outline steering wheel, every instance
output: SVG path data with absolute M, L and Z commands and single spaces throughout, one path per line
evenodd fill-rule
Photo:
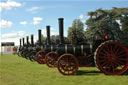
M 107 29 L 103 29 L 103 30 L 96 31 L 96 33 L 94 35 L 93 40 L 115 40 L 114 34 L 111 30 Z

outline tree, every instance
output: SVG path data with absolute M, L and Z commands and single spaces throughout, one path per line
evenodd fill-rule
M 41 40 L 43 41 L 47 38 L 43 36 L 43 34 L 41 36 Z
M 122 31 L 126 33 L 128 33 L 128 16 L 127 17 L 123 17 L 125 18 L 122 20 Z
M 77 44 L 75 43 L 79 43 L 84 40 L 84 31 L 83 33 L 84 29 L 84 24 L 79 20 L 81 19 L 75 19 L 73 22 L 71 27 L 69 27 L 68 32 L 68 37 L 71 42 L 72 43 Z
M 85 32 L 85 35 L 88 40 L 91 40 L 92 37 L 95 36 L 95 32 L 97 32 L 99 30 L 107 29 L 111 30 L 114 34 L 116 38 L 116 39 L 120 40 L 119 39 L 121 40 L 121 36 L 122 37 L 125 35 L 122 35 L 125 30 L 126 33 L 127 25 L 128 27 L 127 23 L 126 19 L 125 21 L 126 17 L 125 19 L 123 18 L 128 16 L 128 8 L 118 8 L 114 7 L 114 8 L 110 10 L 106 10 L 98 9 L 95 11 L 90 12 L 87 14 L 91 17 L 86 21 L 87 28 Z M 121 30 L 120 25 L 117 21 L 117 20 L 121 22 L 122 26 L 122 28 Z

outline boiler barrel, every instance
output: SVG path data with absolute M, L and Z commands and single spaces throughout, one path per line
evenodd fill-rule
M 58 47 L 57 45 L 47 45 L 46 44 L 45 49 L 46 54 L 53 51 L 56 51 Z
M 91 52 L 91 45 L 90 44 L 82 45 L 75 45 L 65 44 L 61 44 L 63 45 L 59 45 L 57 51 L 58 55 L 61 56 L 63 54 L 68 53 L 72 54 L 77 57 L 78 56 L 85 56 L 90 54 Z

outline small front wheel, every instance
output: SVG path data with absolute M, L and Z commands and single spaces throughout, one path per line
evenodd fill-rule
M 58 60 L 58 65 L 57 63 L 58 66 L 57 67 L 60 73 L 64 75 L 74 75 L 78 70 L 78 65 L 79 67 L 78 62 L 78 61 L 75 56 L 74 56 L 71 54 L 65 54 L 61 56 Z
M 35 56 L 35 60 L 40 64 L 45 64 L 45 54 L 44 50 L 42 50 L 38 52 Z
M 57 53 L 55 52 L 50 52 L 45 56 L 45 60 L 47 61 L 45 61 L 47 66 L 51 68 L 54 67 L 56 67 L 57 57 Z

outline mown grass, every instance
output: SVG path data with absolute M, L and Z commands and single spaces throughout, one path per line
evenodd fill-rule
M 0 85 L 127 85 L 128 83 L 128 77 L 127 75 L 121 76 L 109 76 L 105 75 L 98 70 L 97 68 L 93 67 L 85 67 L 79 68 L 77 75 L 71 76 L 64 76 L 60 74 L 56 68 L 49 68 L 45 65 L 41 65 L 36 63 L 37 62 L 30 62 L 30 61 L 23 58 L 19 57 L 16 55 L 0 55 Z

